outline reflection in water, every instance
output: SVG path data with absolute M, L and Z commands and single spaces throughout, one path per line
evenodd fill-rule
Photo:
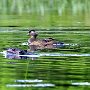
M 36 80 L 15 80 L 15 82 L 24 83 L 38 83 L 36 84 L 8 84 L 5 86 L 10 87 L 54 87 L 55 85 L 54 84 L 46 83 L 39 83 L 44 81 L 42 80 L 34 79 Z
M 13 85 L 9 85 L 11 84 L 7 85 L 7 87 L 54 87 L 54 84 L 25 84 L 23 85 L 19 84 L 15 85 L 17 84 Z
M 33 80 L 15 80 L 15 82 L 42 82 L 44 80 L 40 80 L 37 79 Z
M 87 10 L 88 12 L 89 10 L 90 9 L 86 7 L 89 7 L 89 0 L 85 0 L 87 1 L 83 0 L 61 0 L 63 1 L 57 0 L 49 0 L 51 1 L 45 0 L 41 1 L 33 0 L 28 1 L 24 0 L 23 1 L 21 0 L 17 1 L 19 0 L 11 0 L 11 2 L 7 2 L 6 0 L 5 1 L 1 0 L 1 5 L 0 3 L 1 10 L 2 12 L 0 13 L 7 13 L 7 11 L 9 11 L 8 13 L 11 13 L 9 14 L 16 12 L 18 14 L 23 14 L 23 12 L 30 13 L 35 13 L 35 12 L 39 14 L 39 12 L 42 16 L 43 15 L 47 12 L 50 11 L 58 11 L 59 16 L 60 15 L 64 14 L 62 13 L 70 10 L 71 12 L 68 13 L 72 13 L 74 15 L 78 13 L 78 14 L 82 13 Z M 69 6 L 68 7 L 68 8 L 65 7 Z M 88 1 L 88 3 L 86 2 Z M 1 7 L 2 6 L 4 7 Z M 14 11 L 15 10 L 17 11 Z
M 81 86 L 86 85 L 88 85 L 86 86 L 90 85 L 90 83 L 88 82 L 75 82 L 77 83 L 72 83 L 72 85 L 83 85 Z
M 10 87 L 54 87 L 56 85 L 49 83 L 45 83 L 44 84 L 43 80 L 40 80 L 37 79 L 33 80 L 15 80 L 15 82 L 24 83 L 30 83 L 28 84 L 8 84 L 5 86 Z M 31 83 L 37 83 L 35 84 L 29 84 Z M 41 83 L 42 81 L 43 83 Z
M 3 27 L 3 24 L 6 25 L 4 20 L 6 20 L 9 24 L 7 25 L 12 26 L 23 26 L 27 25 L 32 27 L 37 26 L 41 26 L 45 25 L 45 27 L 50 26 L 52 27 L 57 26 L 57 27 L 62 26 L 79 26 L 77 27 L 83 26 L 81 27 L 86 26 L 90 26 L 89 20 L 90 12 L 90 0 L 22 0 L 24 1 L 20 0 L 8 0 L 10 1 L 5 0 L 1 0 L 0 3 L 0 11 L 1 9 L 0 13 L 1 15 L 0 20 L 4 21 L 0 23 Z M 12 21 L 17 22 L 11 24 Z M 23 23 L 20 22 L 22 21 Z M 10 19 L 10 23 L 9 21 Z

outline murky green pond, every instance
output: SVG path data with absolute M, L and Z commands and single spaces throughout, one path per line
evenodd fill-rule
M 0 90 L 90 90 L 90 56 L 62 56 L 54 57 L 50 56 L 46 57 L 45 56 L 37 58 L 38 59 L 32 60 L 29 58 L 30 59 L 16 60 L 12 59 L 12 60 L 5 58 L 0 53 Z M 65 54 L 90 54 L 90 32 L 87 28 L 87 30 L 81 29 L 54 29 L 50 30 L 42 29 L 44 30 L 38 29 L 37 30 L 38 34 L 39 32 L 39 37 L 37 38 L 45 38 L 52 37 L 60 41 L 66 43 L 77 44 L 80 46 L 76 47 L 67 47 L 67 50 L 59 49 L 60 50 L 50 51 L 45 51 L 45 53 L 53 53 L 55 52 Z M 1 28 L 0 29 L 0 51 L 3 51 L 3 48 L 14 47 L 22 49 L 28 49 L 28 46 L 22 46 L 21 43 L 26 42 L 27 42 L 28 36 L 26 35 L 28 31 L 27 29 L 23 28 L 7 28 L 3 27 Z M 43 53 L 41 52 L 39 51 L 39 53 Z
M 27 27 L 25 26 L 30 27 L 53 27 L 70 26 L 74 26 L 81 27 L 90 26 L 90 21 L 89 23 L 90 19 L 89 17 L 90 15 L 90 0 L 0 0 L 0 26 L 19 26 L 24 27 L 22 26 Z

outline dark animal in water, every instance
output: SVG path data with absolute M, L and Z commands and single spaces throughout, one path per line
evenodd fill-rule
M 9 59 L 27 59 L 29 57 L 25 56 L 22 55 L 32 55 L 34 53 L 30 52 L 27 52 L 27 50 L 23 50 L 16 48 L 6 48 L 8 49 L 4 49 L 6 50 L 6 55 L 5 53 L 6 56 L 5 57 Z M 20 56 L 21 55 L 23 56 Z

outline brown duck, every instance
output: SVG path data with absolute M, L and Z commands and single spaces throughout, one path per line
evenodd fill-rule
M 49 38 L 41 40 L 37 39 L 38 34 L 34 31 L 36 30 L 30 30 L 28 34 L 30 37 L 28 40 L 28 44 L 30 48 L 31 51 L 34 51 L 38 49 L 53 49 L 53 47 L 54 49 L 53 44 L 56 43 L 55 39 L 51 38 Z

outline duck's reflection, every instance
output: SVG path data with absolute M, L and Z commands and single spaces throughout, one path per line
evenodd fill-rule
M 36 59 L 35 54 L 34 52 L 28 52 L 27 50 L 23 50 L 16 48 L 7 48 L 5 54 L 5 58 L 12 59 L 26 59 L 31 58 L 32 60 Z M 31 55 L 31 57 L 28 56 Z

